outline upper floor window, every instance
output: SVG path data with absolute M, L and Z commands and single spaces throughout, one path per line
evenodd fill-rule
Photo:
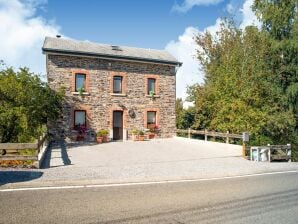
M 113 79 L 113 93 L 122 93 L 122 76 L 114 76 Z
M 86 74 L 82 74 L 79 73 L 75 74 L 75 91 L 78 92 L 82 91 L 86 91 Z
M 153 93 L 154 94 L 156 94 L 156 79 L 152 78 L 148 78 L 148 84 L 147 84 L 148 86 L 147 90 L 147 94 L 150 95 Z

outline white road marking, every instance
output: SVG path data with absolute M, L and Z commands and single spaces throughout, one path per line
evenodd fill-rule
M 119 183 L 102 184 L 80 185 L 73 185 L 59 186 L 37 187 L 20 188 L 4 189 L 0 189 L 0 192 L 5 192 L 24 191 L 45 190 L 66 189 L 70 189 L 91 188 L 100 188 L 109 187 L 130 186 L 146 185 L 161 184 L 176 183 L 197 182 L 206 181 L 217 180 L 232 179 L 250 177 L 261 176 L 279 174 L 294 173 L 298 173 L 298 170 L 288 170 L 290 171 L 285 171 L 273 172 L 254 174 L 240 175 L 224 177 L 207 178 L 199 179 L 189 179 L 175 180 L 155 181 L 141 182 Z

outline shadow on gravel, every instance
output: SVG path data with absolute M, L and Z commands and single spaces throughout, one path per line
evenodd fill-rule
M 69 158 L 67 151 L 67 145 L 65 141 L 61 141 L 59 142 L 51 143 L 50 147 L 46 154 L 45 158 L 41 166 L 41 168 L 45 169 L 47 168 L 56 167 L 58 166 L 51 166 L 50 163 L 51 159 L 55 158 L 53 157 L 52 156 L 52 150 L 60 150 L 62 162 L 63 162 L 63 166 L 71 165 L 71 161 Z
M 0 186 L 6 184 L 10 183 L 23 182 L 33 180 L 39 178 L 43 175 L 43 172 L 37 171 L 0 171 Z

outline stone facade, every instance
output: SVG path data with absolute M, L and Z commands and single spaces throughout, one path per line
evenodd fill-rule
M 175 66 L 171 65 L 104 59 L 93 57 L 87 57 L 53 54 L 46 54 L 47 60 L 47 76 L 49 86 L 54 90 L 65 89 L 65 101 L 60 119 L 54 122 L 49 122 L 50 131 L 57 136 L 65 138 L 70 138 L 74 127 L 74 110 L 85 110 L 87 115 L 87 126 L 95 132 L 101 129 L 106 129 L 110 130 L 110 136 L 113 137 L 113 111 L 123 111 L 123 139 L 130 139 L 130 134 L 133 129 L 144 129 L 146 124 L 147 116 L 147 111 L 156 111 L 157 124 L 160 130 L 159 137 L 170 137 L 174 136 L 176 131 L 175 120 L 175 98 L 176 100 Z M 76 72 L 86 74 L 86 92 L 82 95 L 75 92 L 74 81 Z M 114 75 L 122 76 L 122 94 L 113 94 L 112 85 Z M 153 98 L 147 95 L 147 78 L 154 78 L 156 81 L 156 96 Z M 135 117 L 131 116 L 129 112 L 134 111 Z

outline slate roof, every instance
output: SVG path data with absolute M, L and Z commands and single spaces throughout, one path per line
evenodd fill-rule
M 48 53 L 60 53 L 73 55 L 92 56 L 111 58 L 118 59 L 126 59 L 138 61 L 161 63 L 181 66 L 182 63 L 178 61 L 170 54 L 167 51 L 163 50 L 148 49 L 131 47 L 123 46 L 118 46 L 105 44 L 101 44 L 85 41 L 78 41 L 70 39 L 46 37 L 42 48 L 43 52 Z

